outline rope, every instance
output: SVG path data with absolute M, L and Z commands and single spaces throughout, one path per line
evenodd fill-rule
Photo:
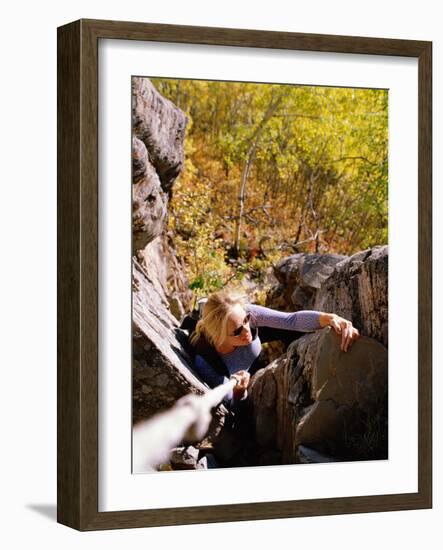
M 212 419 L 211 410 L 222 401 L 225 396 L 231 391 L 236 383 L 234 379 L 200 395 L 188 394 L 178 400 L 172 408 L 134 426 L 133 435 L 133 473 L 139 473 L 154 470 L 156 465 L 168 460 L 171 449 L 185 439 L 189 441 L 200 441 L 206 434 Z

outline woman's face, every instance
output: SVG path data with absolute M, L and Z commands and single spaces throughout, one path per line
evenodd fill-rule
M 252 340 L 252 335 L 249 322 L 249 316 L 240 305 L 235 305 L 227 323 L 227 337 L 225 343 L 236 347 L 248 345 Z

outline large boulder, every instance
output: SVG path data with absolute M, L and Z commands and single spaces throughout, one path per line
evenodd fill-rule
M 133 105 L 133 137 L 132 148 L 133 170 L 133 271 L 133 422 L 148 418 L 154 414 L 168 408 L 180 397 L 187 393 L 202 393 L 205 388 L 192 371 L 192 362 L 186 351 L 186 335 L 179 328 L 177 319 L 183 314 L 186 302 L 190 299 L 186 280 L 178 275 L 183 271 L 175 254 L 173 245 L 165 227 L 169 192 L 183 165 L 183 142 L 187 119 L 183 112 L 159 94 L 148 79 L 136 77 L 132 79 Z
M 264 452 L 270 449 L 277 449 L 280 453 L 282 463 L 300 462 L 300 455 L 306 455 L 306 448 L 311 449 L 310 462 L 316 456 L 318 461 L 345 460 L 362 460 L 387 458 L 387 349 L 374 339 L 362 337 L 356 341 L 346 353 L 340 350 L 340 337 L 329 327 L 306 335 L 292 343 L 285 354 L 264 369 L 258 371 L 252 379 L 249 391 L 253 409 L 257 442 Z
M 144 143 L 149 155 L 149 162 L 153 167 L 160 180 L 162 190 L 169 194 L 176 179 L 182 170 L 184 163 L 184 150 L 183 146 L 186 127 L 188 120 L 185 114 L 175 105 L 158 92 L 148 78 L 142 77 L 132 77 L 132 92 L 133 134 Z
M 151 163 L 149 161 L 148 152 L 144 143 L 135 136 L 133 136 L 132 146 L 133 166 L 133 184 L 132 189 L 133 211 L 132 217 L 133 235 L 132 244 L 134 253 L 142 249 L 162 233 L 167 214 L 168 196 L 162 189 L 159 177 Z
M 278 282 L 278 284 L 269 295 L 267 301 L 268 306 L 278 309 L 293 311 L 298 310 L 313 309 L 317 293 L 326 279 L 332 274 L 336 265 L 348 257 L 336 254 L 319 254 L 297 253 L 283 259 L 274 266 L 274 274 Z
M 132 271 L 133 369 L 133 424 L 145 420 L 173 406 L 178 399 L 187 394 L 201 394 L 209 388 L 194 374 L 192 358 L 188 355 L 189 346 L 186 333 L 180 329 L 178 320 L 190 307 L 191 294 L 179 260 L 175 252 L 171 236 L 166 229 L 167 209 L 173 183 L 182 169 L 184 156 L 184 135 L 187 119 L 183 112 L 159 94 L 148 79 L 135 77 L 132 82 L 133 100 L 133 132 L 132 151 L 133 173 L 133 267 Z M 228 412 L 222 404 L 214 410 L 212 423 L 205 441 L 215 441 L 222 430 Z
M 132 158 L 133 169 L 132 173 L 133 179 L 132 192 L 133 204 L 132 237 L 133 253 L 149 275 L 149 279 L 163 296 L 168 307 L 177 319 L 182 318 L 186 311 L 190 311 L 192 294 L 189 290 L 183 267 L 175 252 L 173 240 L 167 229 L 168 204 L 174 182 L 182 170 L 184 162 L 184 141 L 187 117 L 179 108 L 159 94 L 148 78 L 134 77 L 132 81 L 133 115 Z
M 133 265 L 133 420 L 134 424 L 171 407 L 181 397 L 187 394 L 202 394 L 208 389 L 192 370 L 192 361 L 187 352 L 186 334 L 179 328 L 177 319 L 170 313 L 167 302 L 140 263 L 134 260 Z M 224 424 L 224 418 L 227 411 L 221 404 L 215 411 L 209 437 L 214 437 Z
M 152 414 L 168 408 L 180 397 L 187 393 L 202 393 L 205 388 L 192 371 L 192 362 L 183 345 L 183 340 L 185 336 L 179 328 L 177 320 L 170 312 L 164 296 L 157 286 L 155 280 L 151 279 L 140 263 L 133 261 L 133 383 L 134 417 L 135 421 L 152 416 Z
M 361 251 L 349 257 L 333 254 L 309 254 L 305 253 L 295 254 L 280 261 L 274 268 L 274 273 L 279 283 L 269 295 L 266 304 L 276 309 L 292 311 L 305 309 L 332 312 L 350 320 L 362 335 L 369 336 L 388 347 L 388 245 Z
M 184 113 L 171 102 L 159 94 L 148 78 L 132 77 L 132 119 L 133 137 L 132 147 L 133 169 L 133 251 L 141 250 L 163 231 L 167 214 L 168 201 L 174 182 L 182 170 L 184 162 L 184 143 L 185 131 L 188 119 Z
M 156 288 L 157 292 L 162 295 L 163 301 L 168 309 L 177 320 L 181 320 L 185 314 L 192 309 L 192 292 L 189 288 L 188 281 L 184 273 L 184 268 L 181 259 L 179 259 L 176 253 L 173 241 L 172 236 L 169 232 L 164 231 L 160 236 L 151 242 L 142 250 L 137 252 L 137 259 L 143 267 L 151 282 Z
M 388 346 L 388 245 L 372 248 L 358 253 L 342 261 L 336 265 L 334 270 L 318 291 L 315 298 L 313 309 L 336 313 L 352 321 L 353 325 L 364 335 L 369 336 Z

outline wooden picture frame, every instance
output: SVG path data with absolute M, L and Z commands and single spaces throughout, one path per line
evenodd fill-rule
M 322 35 L 95 20 L 80 20 L 58 28 L 58 385 L 58 478 L 58 522 L 80 530 L 90 530 L 249 520 L 428 508 L 432 508 L 432 323 L 432 66 L 432 42 Z M 419 231 L 418 286 L 418 491 L 410 493 L 270 502 L 108 512 L 98 511 L 98 226 L 98 43 L 100 39 L 130 40 L 277 49 L 409 57 L 418 59 L 418 113 L 418 227 Z

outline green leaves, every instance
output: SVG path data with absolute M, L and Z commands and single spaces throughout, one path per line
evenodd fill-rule
M 240 270 L 227 261 L 229 248 L 234 242 L 234 227 L 238 209 L 242 172 L 257 130 L 260 134 L 248 175 L 241 227 L 242 255 L 247 271 L 256 271 L 257 244 L 264 237 L 272 239 L 273 246 L 260 259 L 263 269 L 278 257 L 296 251 L 335 252 L 349 254 L 361 249 L 387 242 L 388 203 L 388 90 L 355 89 L 289 85 L 162 79 L 151 79 L 159 91 L 183 110 L 189 118 L 185 143 L 185 170 L 174 186 L 170 224 L 177 234 L 176 243 L 188 267 L 188 277 L 195 292 L 203 292 L 240 278 Z M 278 104 L 268 119 L 265 115 L 273 104 Z

